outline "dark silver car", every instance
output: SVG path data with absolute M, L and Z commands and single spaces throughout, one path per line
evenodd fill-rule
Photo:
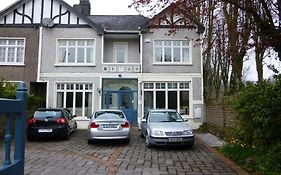
M 124 113 L 120 110 L 115 110 L 106 109 L 102 110 L 98 110 L 91 116 L 90 121 L 88 127 L 88 144 L 92 144 L 94 140 L 99 139 L 123 139 L 129 141 L 130 137 L 130 125 Z
M 189 147 L 192 147 L 194 143 L 194 138 L 192 129 L 181 116 L 176 110 L 168 110 L 165 109 L 161 110 L 149 110 L 144 116 L 140 124 L 140 128 L 141 136 L 145 138 L 146 147 L 150 147 L 154 145 L 185 145 Z

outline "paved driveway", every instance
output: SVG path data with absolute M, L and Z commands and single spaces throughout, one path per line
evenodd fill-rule
M 130 143 L 126 143 L 118 141 L 111 141 L 101 142 L 91 145 L 87 145 L 86 130 L 79 130 L 71 136 L 70 141 L 51 140 L 27 142 L 26 147 L 26 154 L 25 175 L 95 175 L 97 174 L 112 175 L 118 174 L 123 175 L 139 175 L 182 174 L 228 174 L 238 174 L 226 164 L 218 157 L 198 141 L 192 149 L 163 149 L 157 148 L 149 149 L 145 147 L 144 139 L 140 138 L 136 127 L 135 129 L 134 127 Z

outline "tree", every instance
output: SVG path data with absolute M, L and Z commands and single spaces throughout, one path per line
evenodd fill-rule
M 281 0 L 250 0 L 252 1 L 246 0 L 241 1 L 231 0 L 222 0 L 220 1 L 226 2 L 232 4 L 243 11 L 251 15 L 259 29 L 260 42 L 267 47 L 272 47 L 278 54 L 280 61 L 281 59 L 281 39 L 280 41 L 281 35 Z

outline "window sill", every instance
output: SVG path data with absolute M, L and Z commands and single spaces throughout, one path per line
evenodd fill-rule
M 22 67 L 26 65 L 23 63 L 0 63 L 0 66 L 15 66 Z
M 76 63 L 72 64 L 56 64 L 53 66 L 58 67 L 94 67 L 97 65 L 93 64 L 81 64 Z
M 190 63 L 180 63 L 168 62 L 166 63 L 153 63 L 153 65 L 169 66 L 176 66 L 174 65 L 181 66 L 185 66 L 187 65 L 190 66 L 194 64 Z

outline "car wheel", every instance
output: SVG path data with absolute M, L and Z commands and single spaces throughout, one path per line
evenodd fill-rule
M 147 148 L 151 148 L 152 145 L 151 144 L 149 140 L 149 135 L 147 134 L 145 138 L 145 143 Z
M 88 143 L 89 145 L 93 144 L 93 140 L 88 139 Z
M 69 128 L 68 128 L 65 133 L 64 139 L 67 140 L 71 139 L 70 138 L 70 132 Z
M 144 136 L 141 130 L 140 131 L 140 137 L 143 138 L 144 138 Z

